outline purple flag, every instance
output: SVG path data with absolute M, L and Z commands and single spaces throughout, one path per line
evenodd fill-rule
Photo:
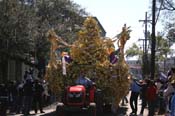
M 110 63 L 114 64 L 117 63 L 118 59 L 118 56 L 120 52 L 120 49 L 115 50 L 117 51 L 112 52 L 109 56 Z
M 66 62 L 69 63 L 73 61 L 73 60 L 69 55 L 65 55 L 64 57 Z

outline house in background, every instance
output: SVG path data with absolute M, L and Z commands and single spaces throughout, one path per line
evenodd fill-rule
M 5 59 L 0 59 L 0 83 L 10 81 L 15 81 L 13 80 L 18 81 L 16 80 L 20 81 L 24 79 L 23 78 L 25 71 L 30 69 L 32 67 L 30 66 L 29 65 L 24 63 L 24 62 L 17 60 L 10 59 L 6 60 L 8 59 L 3 60 Z M 36 77 L 37 70 L 34 70 L 34 73 Z

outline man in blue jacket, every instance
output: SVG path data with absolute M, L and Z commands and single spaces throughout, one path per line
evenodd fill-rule
M 138 98 L 141 88 L 138 83 L 137 80 L 138 79 L 132 78 L 132 82 L 130 88 L 131 92 L 130 101 L 130 106 L 132 110 L 131 115 L 137 115 L 137 102 Z
M 80 74 L 77 80 L 76 79 L 76 84 L 85 85 L 83 86 L 88 87 L 92 86 L 93 82 L 88 78 L 87 79 L 86 74 L 84 70 L 81 70 Z

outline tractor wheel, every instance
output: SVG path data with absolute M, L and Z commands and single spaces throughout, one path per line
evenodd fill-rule
M 96 104 L 94 103 L 90 103 L 89 110 L 89 116 L 96 116 Z
M 56 108 L 56 116 L 65 116 L 64 105 L 62 103 L 58 103 L 57 107 Z

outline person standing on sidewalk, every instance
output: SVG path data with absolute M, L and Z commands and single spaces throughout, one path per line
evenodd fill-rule
M 137 115 L 137 104 L 138 98 L 141 88 L 138 83 L 137 81 L 138 80 L 133 78 L 132 80 L 130 89 L 131 89 L 130 103 L 130 106 L 132 110 L 131 115 Z
M 148 84 L 148 87 L 146 91 L 146 96 L 148 103 L 148 112 L 149 110 L 148 116 L 154 116 L 155 111 L 155 107 L 157 95 L 157 90 L 156 85 L 155 85 L 153 80 L 150 80 Z
M 17 114 L 21 113 L 24 109 L 23 105 L 24 99 L 24 89 L 23 91 L 24 82 L 22 81 L 18 84 L 17 89 L 17 94 L 18 92 L 17 98 L 17 108 L 16 112 Z
M 23 112 L 25 116 L 30 114 L 30 111 L 32 106 L 33 94 L 33 83 L 31 79 L 27 79 L 23 87 L 24 92 L 23 96 L 24 94 L 24 111 Z
M 0 84 L 0 116 L 7 116 L 8 100 L 8 92 L 7 85 L 3 84 Z
M 44 89 L 42 85 L 37 78 L 34 83 L 34 90 L 33 99 L 35 114 L 36 114 L 38 110 L 38 105 L 39 107 L 40 113 L 44 113 L 43 108 L 43 102 L 42 104 L 43 99 L 43 95 Z
M 140 116 L 143 116 L 144 110 L 147 104 L 146 96 L 146 92 L 148 85 L 148 79 L 145 79 L 140 82 L 141 84 L 141 90 L 140 95 L 142 102 L 141 107 Z

